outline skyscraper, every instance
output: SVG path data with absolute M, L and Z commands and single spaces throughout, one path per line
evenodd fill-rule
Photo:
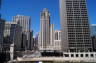
M 92 43 L 90 35 L 90 31 L 89 26 L 88 17 L 86 5 L 86 0 L 60 0 L 60 9 L 61 23 L 61 35 L 62 49 L 63 51 L 67 51 L 69 50 L 73 52 L 75 51 L 79 52 L 77 51 L 92 51 Z
M 93 45 L 93 51 L 95 51 L 96 53 L 96 36 L 92 36 L 91 39 L 92 37 L 92 45 L 93 43 L 92 47 Z
M 3 38 L 4 29 L 5 21 L 0 18 L 0 52 L 2 50 Z
M 1 11 L 2 0 L 0 0 L 0 9 Z M 0 20 L 1 18 L 1 12 L 0 14 Z
M 32 50 L 33 50 L 33 31 L 30 31 L 30 39 L 29 43 L 30 41 L 29 49 Z
M 50 24 L 50 50 L 54 50 L 54 24 Z
M 96 36 L 96 24 L 92 24 L 91 27 L 91 36 Z
M 93 47 L 93 51 L 96 51 L 96 24 L 92 24 L 90 28 L 91 32 L 91 36 Z
M 54 50 L 61 51 L 61 31 L 57 30 L 54 32 L 55 39 L 54 40 Z
M 9 45 L 14 43 L 15 46 L 15 50 L 21 50 L 21 38 L 22 38 L 22 28 L 16 22 L 5 22 L 5 28 L 4 28 L 4 40 L 3 41 L 4 41 L 4 44 L 8 45 L 7 44 Z M 9 48 L 11 48 L 9 47 Z M 6 47 L 6 46 L 5 46 Z M 7 48 L 6 49 L 7 49 Z
M 47 50 L 48 46 L 49 48 L 50 42 L 50 14 L 48 10 L 49 9 L 44 8 L 46 9 L 43 9 L 42 13 L 41 11 L 40 20 L 40 50 Z
M 14 22 L 18 22 L 18 23 L 22 28 L 22 33 L 24 33 L 27 37 L 26 44 L 25 42 L 26 46 L 25 44 L 26 48 L 26 49 L 30 49 L 30 32 L 31 20 L 29 16 L 17 15 L 18 16 L 14 16 L 13 19 Z

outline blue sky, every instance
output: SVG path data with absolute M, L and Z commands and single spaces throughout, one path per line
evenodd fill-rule
M 55 25 L 55 29 L 60 29 L 60 22 L 59 7 L 59 0 L 3 0 L 2 9 L 1 10 L 2 18 L 6 20 L 7 21 L 12 21 L 12 16 L 16 16 L 18 14 L 27 16 L 31 16 L 31 28 L 34 32 L 34 35 L 38 33 L 36 32 L 39 32 L 40 28 L 40 13 L 43 9 L 44 8 L 48 8 L 51 15 L 51 23 Z M 87 0 L 88 15 L 89 17 L 90 24 L 96 24 L 96 0 Z

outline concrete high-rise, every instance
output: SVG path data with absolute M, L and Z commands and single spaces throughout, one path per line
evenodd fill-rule
M 88 16 L 86 4 L 86 0 L 60 0 L 60 9 L 61 23 L 61 35 L 62 49 L 64 51 L 68 51 L 70 50 L 72 52 L 76 51 L 74 52 L 83 51 L 90 51 L 94 50 L 92 48 L 92 43 L 90 33 L 89 23 L 88 20 Z
M 3 43 L 3 35 L 4 31 L 5 21 L 0 18 L 0 52 L 2 50 L 3 46 L 2 47 Z
M 39 49 L 40 45 L 39 47 L 40 43 L 40 35 L 39 34 L 41 33 L 38 33 L 34 38 L 33 44 L 35 44 L 33 46 L 35 50 L 39 50 Z
M 90 31 L 91 29 L 91 36 L 96 36 L 96 24 L 92 24 L 91 27 Z
M 33 50 L 33 31 L 30 31 L 30 39 L 29 43 L 30 41 L 29 49 L 32 50 Z
M 92 37 L 92 41 L 93 51 L 95 51 L 96 53 L 96 36 L 92 36 L 91 39 Z
M 4 35 L 4 41 L 3 39 L 4 43 L 5 44 L 9 45 L 14 43 L 15 47 L 15 50 L 21 50 L 21 44 L 22 32 L 22 28 L 15 22 L 5 22 Z M 6 46 L 5 45 L 5 47 L 6 47 Z
M 54 37 L 54 50 L 61 51 L 61 31 L 57 30 L 54 32 L 55 39 Z
M 50 14 L 48 10 L 49 9 L 44 8 L 46 9 L 43 9 L 42 13 L 41 11 L 40 20 L 40 50 L 47 50 L 50 44 Z
M 91 36 L 93 47 L 93 51 L 96 51 L 96 24 L 92 24 L 90 28 L 91 32 Z
M 50 50 L 54 50 L 54 24 L 50 24 Z
M 22 28 L 22 33 L 23 33 L 27 36 L 26 43 L 25 42 L 26 46 L 25 44 L 26 48 L 26 49 L 30 49 L 30 32 L 31 20 L 29 16 L 17 15 L 18 16 L 14 16 L 13 19 L 14 22 L 18 22 L 18 23 Z
M 2 0 L 0 0 L 0 9 L 1 11 Z M 0 14 L 0 20 L 1 18 L 1 12 Z

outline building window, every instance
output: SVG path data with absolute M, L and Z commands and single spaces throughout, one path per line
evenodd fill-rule
M 55 40 L 58 40 L 58 32 L 56 32 L 55 35 Z
M 83 54 L 81 54 L 80 57 L 83 57 Z
M 71 54 L 71 57 L 74 57 L 74 54 Z
M 94 55 L 92 54 L 89 56 L 94 57 Z
M 85 57 L 88 57 L 90 55 L 86 54 L 85 53 Z
M 76 53 L 76 57 L 79 57 L 78 53 L 77 55 Z
M 69 57 L 69 54 L 64 54 L 65 57 Z

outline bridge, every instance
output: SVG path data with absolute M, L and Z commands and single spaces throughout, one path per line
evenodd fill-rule
M 29 55 L 21 57 L 17 57 L 17 59 L 12 61 L 12 62 L 9 63 L 15 62 L 13 63 L 18 62 L 16 63 L 23 62 L 34 62 L 38 61 L 47 62 L 45 61 L 50 62 L 88 62 L 92 63 L 92 62 L 96 63 L 96 52 L 72 52 L 74 53 L 70 52 L 72 53 L 68 52 L 64 52 L 63 54 L 64 55 L 60 57 L 52 56 L 49 57 L 47 56 L 42 57 L 44 56 L 39 56 L 41 55 L 36 53 L 33 55 L 31 55 L 27 56 Z
M 31 58 L 22 58 L 18 57 L 17 59 L 9 63 L 15 62 L 13 63 L 18 62 L 18 63 L 21 62 L 34 62 L 38 61 L 47 62 L 45 61 L 50 62 L 96 62 L 96 59 L 92 58 L 71 58 L 67 57 L 69 58 L 61 57 L 43 57 Z

